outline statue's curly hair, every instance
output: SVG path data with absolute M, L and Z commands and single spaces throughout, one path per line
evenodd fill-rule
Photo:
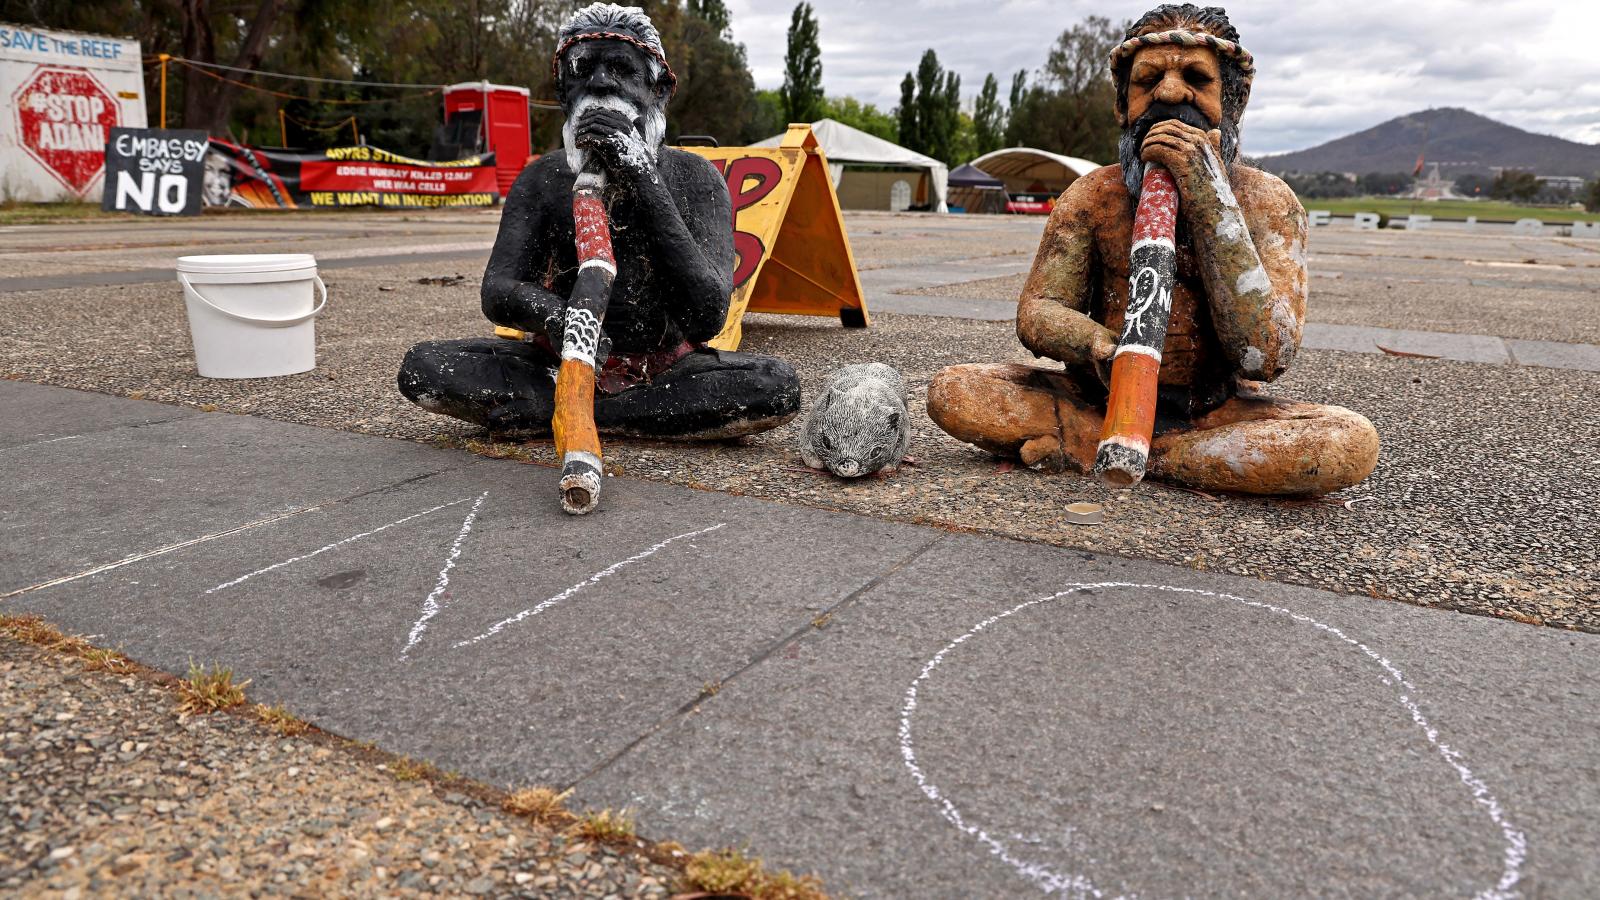
M 1191 3 L 1161 5 L 1145 13 L 1127 31 L 1125 39 L 1172 30 L 1184 30 L 1207 34 L 1236 43 L 1240 42 L 1238 31 L 1222 7 L 1199 7 Z M 1224 114 L 1236 127 L 1249 100 L 1250 82 L 1236 60 L 1228 56 L 1219 54 L 1222 79 L 1222 101 Z M 1112 71 L 1116 92 L 1116 108 L 1119 118 L 1126 115 L 1128 87 L 1132 64 L 1131 54 L 1119 62 Z

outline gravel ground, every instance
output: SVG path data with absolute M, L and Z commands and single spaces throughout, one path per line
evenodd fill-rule
M 285 738 L 259 722 L 226 714 L 179 718 L 173 693 L 145 677 L 86 671 L 78 661 L 0 636 L 0 856 L 0 891 L 13 896 L 95 897 L 114 896 L 385 896 L 666 897 L 678 873 L 635 854 L 564 836 L 462 794 L 443 791 L 422 781 L 402 781 L 329 737 Z
M 1084 478 L 1004 470 L 995 460 L 942 434 L 923 414 L 922 398 L 931 374 L 951 362 L 1025 360 L 1010 323 L 879 315 L 872 330 L 846 332 L 828 319 L 751 316 L 744 349 L 781 355 L 798 366 L 809 398 L 826 374 L 842 364 L 876 359 L 898 366 L 915 388 L 913 454 L 921 463 L 889 478 L 847 484 L 799 470 L 795 423 L 740 444 L 701 446 L 635 442 L 608 445 L 614 468 L 632 475 L 883 517 L 941 525 L 1600 632 L 1594 510 L 1600 493 L 1590 467 L 1600 438 L 1600 374 L 1307 350 L 1277 390 L 1286 396 L 1350 406 L 1372 418 L 1384 440 L 1383 460 L 1373 477 L 1337 500 L 1371 497 L 1347 509 L 1340 505 L 1251 499 L 1216 500 L 1154 484 L 1111 495 Z M 471 268 L 435 265 L 332 271 L 333 302 L 319 324 L 320 368 L 309 374 L 265 381 L 211 381 L 194 375 L 178 292 L 166 284 L 2 295 L 0 307 L 12 325 L 0 339 L 0 372 L 16 378 L 415 440 L 461 443 L 484 435 L 469 426 L 423 412 L 400 398 L 392 380 L 400 357 L 415 340 L 485 334 Z M 1107 503 L 1107 523 L 1095 529 L 1063 525 L 1058 510 L 1080 498 Z M 417 276 L 458 272 L 469 276 L 459 287 L 418 286 Z M 523 450 L 542 460 L 552 455 L 547 443 Z
M 1315 322 L 1579 343 L 1600 343 L 1600 254 L 1584 249 L 1576 259 L 1566 254 L 1567 243 L 1553 239 L 1525 239 L 1513 247 L 1461 237 L 1421 248 L 1403 234 L 1363 239 L 1346 233 L 1319 231 L 1310 263 L 1313 282 L 1307 320 Z M 952 284 L 910 289 L 899 293 L 1014 303 L 1023 289 L 1026 273 Z M 1378 241 L 1377 247 L 1355 247 L 1354 241 Z M 1467 265 L 1466 260 L 1499 265 Z M 1510 255 L 1517 262 L 1495 258 Z M 1420 248 L 1431 252 L 1416 256 Z

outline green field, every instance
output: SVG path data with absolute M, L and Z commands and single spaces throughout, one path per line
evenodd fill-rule
M 1600 221 L 1600 215 L 1562 207 L 1525 206 L 1493 201 L 1440 201 L 1432 202 L 1383 197 L 1332 199 L 1300 199 L 1307 210 L 1326 210 L 1337 216 L 1347 216 L 1357 212 L 1381 213 L 1390 217 L 1405 217 L 1413 211 L 1420 215 L 1430 215 L 1437 219 L 1464 219 L 1475 215 L 1479 221 L 1514 221 L 1524 218 L 1536 218 L 1547 224 L 1570 223 L 1574 221 Z

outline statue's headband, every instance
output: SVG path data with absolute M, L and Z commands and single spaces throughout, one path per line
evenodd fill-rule
M 1163 31 L 1130 38 L 1118 45 L 1110 54 L 1110 65 L 1114 73 L 1120 64 L 1144 47 L 1159 45 L 1208 46 L 1220 55 L 1232 57 L 1241 72 L 1246 91 L 1253 80 L 1255 69 L 1252 55 L 1239 44 L 1210 34 L 1180 30 Z
M 662 65 L 667 85 L 667 95 L 669 100 L 676 91 L 677 77 L 668 63 L 661 49 L 632 35 L 616 32 L 597 31 L 578 34 L 570 37 L 558 46 L 552 61 L 552 74 L 555 82 L 559 84 L 561 80 L 561 60 L 570 48 L 580 42 L 596 40 L 612 40 L 624 42 L 642 50 L 654 58 Z

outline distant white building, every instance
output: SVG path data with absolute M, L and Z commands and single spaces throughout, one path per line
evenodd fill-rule
M 1406 197 L 1428 201 L 1434 201 L 1456 199 L 1464 199 L 1455 192 L 1453 181 L 1445 180 L 1440 174 L 1440 165 L 1435 163 L 1427 177 L 1416 181 L 1412 190 L 1408 193 Z
M 1581 191 L 1585 183 L 1585 179 L 1575 176 L 1536 176 L 1541 185 L 1558 191 L 1563 190 L 1574 192 Z

